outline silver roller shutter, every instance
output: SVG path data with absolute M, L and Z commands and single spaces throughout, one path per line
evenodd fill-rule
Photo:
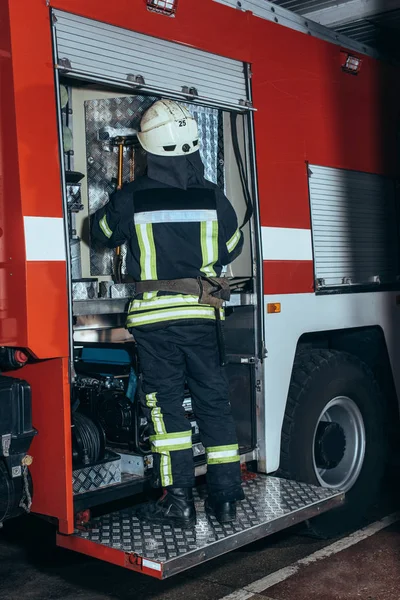
M 399 273 L 399 254 L 395 180 L 377 175 L 346 170 L 309 165 L 309 182 L 315 273 L 318 288 L 343 285 L 389 283 L 395 282 Z
M 114 83 L 167 95 L 181 99 L 188 98 L 188 90 L 196 90 L 198 95 L 197 100 L 203 103 L 217 106 L 244 109 L 248 103 L 247 86 L 244 63 L 216 55 L 175 43 L 163 40 L 65 12 L 53 10 L 56 45 L 56 60 L 59 67 L 67 69 L 70 75 L 98 81 Z

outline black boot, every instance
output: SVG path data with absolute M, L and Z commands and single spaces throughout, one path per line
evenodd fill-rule
M 139 520 L 162 524 L 169 524 L 176 527 L 189 528 L 194 527 L 196 523 L 196 516 L 192 488 L 184 488 L 171 487 L 167 491 L 157 502 L 152 502 L 140 506 L 136 509 L 135 514 Z
M 236 519 L 236 501 L 214 501 L 210 498 L 207 498 L 205 502 L 205 510 L 207 514 L 214 515 L 217 520 L 222 524 L 232 522 Z

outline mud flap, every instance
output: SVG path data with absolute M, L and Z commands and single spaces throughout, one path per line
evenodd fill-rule
M 311 518 L 341 504 L 345 498 L 343 493 L 279 478 L 258 475 L 253 478 L 246 478 L 243 484 L 246 499 L 238 504 L 237 520 L 233 523 L 222 525 L 204 512 L 204 503 L 196 492 L 197 525 L 192 529 L 184 529 L 139 522 L 132 508 L 101 516 L 88 523 L 86 528 L 77 530 L 70 536 L 57 534 L 57 545 L 160 579 L 164 579 L 230 551 Z

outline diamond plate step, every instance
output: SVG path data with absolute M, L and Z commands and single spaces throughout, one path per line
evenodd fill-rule
M 326 511 L 342 503 L 344 498 L 343 493 L 292 481 L 262 475 L 258 475 L 253 479 L 248 479 L 243 484 L 246 499 L 238 505 L 237 520 L 232 524 L 220 525 L 215 519 L 205 514 L 203 501 L 196 492 L 197 525 L 192 529 L 184 529 L 139 522 L 135 516 L 133 508 L 105 515 L 92 520 L 89 530 L 76 530 L 74 534 L 69 536 L 58 534 L 57 545 L 78 551 L 121 566 L 161 579 L 166 578 L 231 550 L 267 536 Z

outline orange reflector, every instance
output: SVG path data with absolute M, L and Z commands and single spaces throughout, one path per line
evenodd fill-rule
M 281 311 L 281 303 L 268 303 L 267 306 L 267 313 L 269 314 L 273 314 L 280 313 Z

